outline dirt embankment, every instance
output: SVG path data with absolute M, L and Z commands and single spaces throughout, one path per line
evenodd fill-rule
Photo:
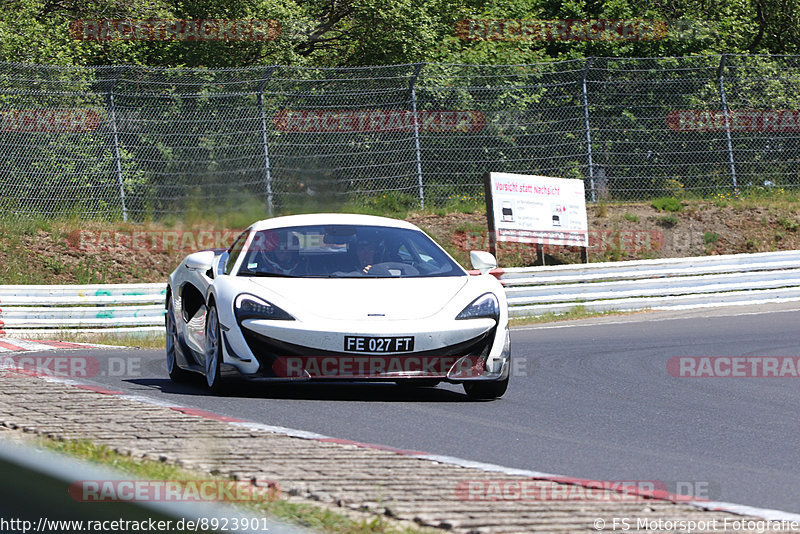
M 790 204 L 768 207 L 758 207 L 743 205 L 719 205 L 709 202 L 684 202 L 679 212 L 660 211 L 645 203 L 633 204 L 589 206 L 587 210 L 589 233 L 589 260 L 593 262 L 742 253 L 800 249 L 800 219 L 797 208 Z M 424 228 L 442 244 L 449 244 L 459 252 L 475 249 L 487 249 L 486 218 L 481 214 L 453 214 L 442 217 L 428 215 L 408 218 L 412 222 Z M 533 265 L 536 261 L 535 248 L 531 245 L 501 242 L 498 246 L 498 259 L 501 266 Z M 579 250 L 556 246 L 545 246 L 546 264 L 574 263 L 580 261 Z
M 237 229 L 197 226 L 179 229 L 152 224 L 140 226 L 86 223 L 80 226 L 56 225 L 0 228 L 0 284 L 25 284 L 162 282 L 186 254 L 199 249 L 226 246 L 235 237 Z M 589 258 L 592 262 L 800 249 L 800 218 L 795 203 L 785 202 L 760 207 L 741 203 L 694 202 L 684 202 L 679 212 L 659 211 L 649 204 L 593 205 L 588 207 L 590 249 Z M 406 218 L 429 233 L 464 265 L 469 266 L 468 250 L 473 249 L 488 249 L 486 219 L 482 212 L 439 215 L 410 213 Z M 529 245 L 502 243 L 498 251 L 499 264 L 504 267 L 532 265 L 536 262 L 535 248 Z M 548 246 L 544 248 L 546 264 L 573 263 L 580 261 L 578 249 Z

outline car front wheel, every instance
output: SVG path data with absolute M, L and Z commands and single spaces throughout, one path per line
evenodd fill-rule
M 503 396 L 508 388 L 509 376 L 503 380 L 497 381 L 487 381 L 465 382 L 463 385 L 466 393 L 469 398 L 475 400 L 486 400 L 495 399 Z
M 172 302 L 172 298 L 170 297 L 165 317 L 166 335 L 166 359 L 167 369 L 169 376 L 172 381 L 177 383 L 186 382 L 189 378 L 190 373 L 179 366 L 176 360 L 176 355 L 178 339 L 177 330 Z
M 206 319 L 206 328 L 205 337 L 206 341 L 205 360 L 205 374 L 207 386 L 213 393 L 220 394 L 224 393 L 224 382 L 220 374 L 220 368 L 222 356 L 221 350 L 219 321 L 216 306 L 212 304 L 209 307 Z

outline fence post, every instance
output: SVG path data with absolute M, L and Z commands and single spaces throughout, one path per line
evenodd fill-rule
M 424 63 L 415 64 L 414 73 L 409 83 L 409 89 L 414 131 L 415 157 L 419 195 L 421 209 L 425 209 L 422 171 L 420 142 L 419 137 L 419 127 L 417 111 L 415 85 Z
M 257 102 L 260 117 L 261 125 L 262 142 L 264 161 L 263 180 L 266 197 L 267 209 L 268 216 L 272 218 L 274 211 L 271 172 L 270 164 L 266 116 L 265 111 L 263 92 L 276 67 L 271 65 L 267 70 L 265 78 L 260 83 L 258 87 Z
M 114 96 L 114 88 L 118 79 L 117 72 L 106 95 L 107 110 L 112 134 L 112 145 L 116 176 L 118 181 L 123 218 L 123 222 L 127 222 L 127 210 L 126 203 L 119 148 L 119 140 L 116 122 Z
M 588 168 L 591 194 L 591 201 L 596 203 L 596 196 L 592 150 L 592 142 L 590 126 L 587 87 L 586 81 L 593 58 L 588 58 L 584 68 L 581 80 L 581 86 L 582 102 L 584 114 L 584 122 L 587 147 Z
M 735 162 L 733 153 L 732 142 L 730 127 L 730 119 L 724 86 L 724 70 L 726 66 L 726 54 L 722 54 L 720 60 L 718 71 L 718 81 L 724 119 L 727 147 L 730 171 L 734 195 L 738 196 L 737 180 L 736 173 Z

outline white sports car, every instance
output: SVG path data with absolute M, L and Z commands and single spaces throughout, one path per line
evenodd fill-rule
M 222 392 L 227 379 L 235 375 L 249 380 L 285 382 L 345 380 L 391 381 L 413 385 L 435 385 L 442 381 L 463 384 L 468 397 L 481 399 L 498 398 L 506 392 L 510 371 L 510 343 L 506 297 L 501 284 L 487 272 L 497 265 L 492 254 L 473 250 L 470 260 L 481 275 L 473 277 L 413 223 L 368 215 L 316 214 L 279 217 L 256 222 L 235 239 L 228 251 L 202 251 L 189 255 L 169 277 L 166 301 L 166 362 L 171 380 L 184 381 L 192 371 L 203 374 L 211 391 Z

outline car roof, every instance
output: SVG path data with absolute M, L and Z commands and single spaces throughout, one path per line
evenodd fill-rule
M 338 213 L 319 213 L 315 214 L 309 214 L 282 216 L 258 221 L 252 224 L 250 228 L 255 231 L 276 228 L 295 226 L 318 225 L 358 225 L 379 226 L 420 230 L 418 227 L 407 221 L 378 216 L 358 214 Z

